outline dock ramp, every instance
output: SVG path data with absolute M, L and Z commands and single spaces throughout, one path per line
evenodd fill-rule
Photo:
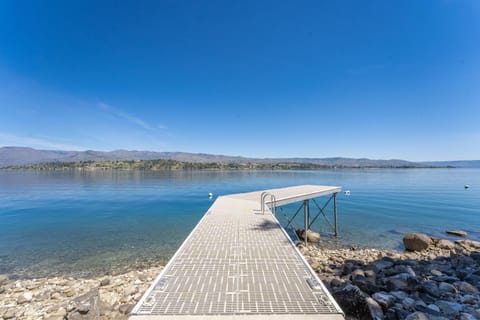
M 281 205 L 337 193 L 342 190 L 338 187 L 308 185 L 224 196 L 219 197 L 206 213 L 132 311 L 130 320 L 143 320 L 170 319 L 175 320 L 232 319 L 277 319 L 344 319 L 342 311 L 270 210 L 273 202 L 267 203 L 267 212 L 261 210 L 261 196 L 267 192 L 273 195 L 277 205 Z

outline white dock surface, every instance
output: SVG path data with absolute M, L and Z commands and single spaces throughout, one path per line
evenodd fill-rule
M 260 214 L 260 196 L 263 191 L 219 197 L 204 216 L 133 310 L 130 320 L 182 319 L 233 319 L 344 319 L 341 310 L 272 214 Z M 340 187 L 318 186 L 298 186 L 265 191 L 275 195 L 277 206 L 339 192 Z

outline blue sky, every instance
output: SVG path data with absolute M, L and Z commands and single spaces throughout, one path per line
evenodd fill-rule
M 187 1 L 0 1 L 0 146 L 15 145 L 47 149 L 107 150 L 124 149 L 197 152 L 260 157 L 326 157 L 335 156 L 417 160 L 480 159 L 480 1 L 470 1 Z

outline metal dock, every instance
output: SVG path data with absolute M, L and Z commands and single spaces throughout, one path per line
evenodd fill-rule
M 240 319 L 344 319 L 342 311 L 293 243 L 274 215 L 274 207 L 300 201 L 306 201 L 320 196 L 333 195 L 341 191 L 341 187 L 319 186 L 308 185 L 223 196 L 219 197 L 213 204 L 132 311 L 130 320 L 182 319 L 229 319 L 233 320 Z M 304 215 L 308 220 L 308 209 Z

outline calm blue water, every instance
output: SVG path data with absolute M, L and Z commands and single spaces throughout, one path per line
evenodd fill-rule
M 339 195 L 338 206 L 340 233 L 340 245 L 351 245 L 401 249 L 402 234 L 411 231 L 425 232 L 442 238 L 446 229 L 464 229 L 471 235 L 471 239 L 480 240 L 480 169 L 352 169 L 311 171 L 246 171 L 140 172 L 73 172 L 0 171 L 0 274 L 7 273 L 14 277 L 38 277 L 57 274 L 83 276 L 124 271 L 167 260 L 175 251 L 214 200 L 207 199 L 209 191 L 219 195 L 302 184 L 338 185 L 351 191 L 351 196 Z M 322 216 L 312 228 L 320 231 L 328 241 L 331 231 Z M 290 205 L 278 211 L 281 221 L 286 221 L 283 215 L 292 216 L 298 205 Z M 296 227 L 301 227 L 301 219 L 293 222 Z M 321 206 L 326 199 L 319 198 L 318 202 Z M 317 212 L 312 204 L 311 216 Z M 470 189 L 464 190 L 464 184 L 470 184 Z

